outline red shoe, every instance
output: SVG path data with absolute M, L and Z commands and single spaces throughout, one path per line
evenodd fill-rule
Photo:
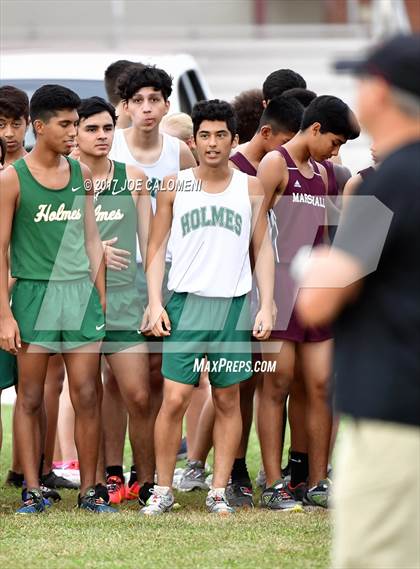
M 138 498 L 140 486 L 136 480 L 131 486 L 127 483 L 126 492 L 126 499 L 129 500 L 137 500 Z
M 115 504 L 119 504 L 125 500 L 125 490 L 124 481 L 118 476 L 107 476 L 107 488 L 109 495 L 109 499 L 110 503 Z

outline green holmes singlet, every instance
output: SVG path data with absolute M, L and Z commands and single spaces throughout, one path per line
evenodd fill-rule
M 90 266 L 85 244 L 85 213 L 86 195 L 81 167 L 77 161 L 67 158 L 70 169 L 70 179 L 65 187 L 55 190 L 41 185 L 32 175 L 24 159 L 19 160 L 13 164 L 18 176 L 20 188 L 19 203 L 14 216 L 11 243 L 11 273 L 17 280 L 13 289 L 11 308 L 20 330 L 22 341 L 29 344 L 36 344 L 58 352 L 70 350 L 86 344 L 99 341 L 104 337 L 105 320 L 97 291 L 89 276 Z
M 126 164 L 114 161 L 114 175 L 108 187 L 95 195 L 95 215 L 102 242 L 117 237 L 115 247 L 129 251 L 131 261 L 127 269 L 121 271 L 107 270 L 106 283 L 107 287 L 121 286 L 134 283 L 136 276 L 136 266 L 135 262 L 136 254 L 137 226 L 137 210 L 126 174 Z
M 71 171 L 69 183 L 63 188 L 54 191 L 45 187 L 35 180 L 28 168 L 23 157 L 13 164 L 18 176 L 20 185 L 20 200 L 14 219 L 11 243 L 11 273 L 13 277 L 20 279 L 67 281 L 89 276 L 89 263 L 85 247 L 84 219 L 85 203 L 84 181 L 79 162 L 67 157 Z
M 136 247 L 138 226 L 137 217 L 137 207 L 132 194 L 132 188 L 126 174 L 126 164 L 114 161 L 114 172 L 113 179 L 100 191 L 95 194 L 95 215 L 102 242 L 117 237 L 116 247 L 130 252 L 128 268 L 120 271 L 107 268 L 106 275 L 106 333 L 101 350 L 107 354 L 119 352 L 137 344 L 144 342 L 145 338 L 140 331 L 142 312 L 142 304 L 136 285 Z

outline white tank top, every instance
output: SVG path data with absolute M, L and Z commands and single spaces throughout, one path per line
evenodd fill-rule
M 240 171 L 232 169 L 232 178 L 227 188 L 222 192 L 215 194 L 202 191 L 192 169 L 180 171 L 177 182 L 179 188 L 193 187 L 192 191 L 177 190 L 173 206 L 173 218 L 170 237 L 172 254 L 172 263 L 169 275 L 168 288 L 177 292 L 187 292 L 206 297 L 222 297 L 229 298 L 243 295 L 251 291 L 252 279 L 249 255 L 252 213 L 248 187 L 248 176 Z
M 173 174 L 178 173 L 180 169 L 180 140 L 165 133 L 161 133 L 163 140 L 162 151 L 157 161 L 151 164 L 144 164 L 136 160 L 133 156 L 128 146 L 125 135 L 126 129 L 115 129 L 113 144 L 109 156 L 111 159 L 139 167 L 143 170 L 148 178 L 148 184 L 150 189 L 157 188 L 166 176 Z M 152 191 L 151 197 L 153 213 L 155 213 L 156 207 L 156 193 Z M 137 244 L 136 262 L 142 263 L 141 255 Z M 168 249 L 167 258 L 170 262 L 171 256 Z

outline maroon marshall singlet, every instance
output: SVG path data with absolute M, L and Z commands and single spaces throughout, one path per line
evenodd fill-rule
M 247 174 L 255 177 L 257 175 L 257 171 L 251 163 L 242 153 L 238 151 L 229 158 L 230 161 L 236 165 L 239 170 Z
M 276 263 L 274 297 L 278 311 L 272 337 L 297 342 L 306 342 L 321 341 L 331 338 L 330 330 L 318 328 L 304 328 L 297 320 L 294 309 L 297 293 L 297 286 L 290 274 L 290 264 L 296 254 L 302 246 L 313 246 L 324 243 L 326 219 L 326 188 L 317 164 L 311 161 L 314 172 L 313 177 L 307 178 L 301 173 L 285 148 L 280 146 L 278 150 L 286 161 L 289 177 L 287 186 L 279 200 L 273 207 L 276 218 L 278 231 L 277 242 L 277 253 L 279 262 Z

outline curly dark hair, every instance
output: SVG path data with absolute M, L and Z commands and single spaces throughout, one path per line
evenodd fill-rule
M 165 101 L 169 98 L 172 92 L 172 77 L 165 71 L 154 66 L 139 66 L 135 65 L 130 67 L 118 77 L 116 92 L 123 101 L 127 101 L 132 98 L 135 93 L 140 89 L 144 87 L 153 87 L 156 91 L 160 91 Z
M 257 132 L 261 117 L 264 110 L 263 103 L 263 98 L 261 89 L 251 89 L 242 92 L 234 98 L 231 104 L 236 114 L 237 120 L 237 133 L 239 137 L 239 142 L 242 143 L 249 141 L 254 135 Z
M 233 139 L 237 131 L 237 125 L 235 113 L 232 107 L 228 102 L 216 99 L 206 101 L 204 100 L 196 103 L 193 108 L 191 117 L 193 122 L 193 134 L 194 140 L 202 122 L 206 120 L 213 121 L 225 121 L 227 128 L 230 132 Z
M 117 60 L 108 66 L 105 71 L 104 78 L 104 84 L 108 99 L 116 107 L 121 100 L 116 91 L 118 79 L 128 69 L 133 66 L 136 66 L 141 69 L 145 66 L 139 62 L 134 62 L 127 60 Z

